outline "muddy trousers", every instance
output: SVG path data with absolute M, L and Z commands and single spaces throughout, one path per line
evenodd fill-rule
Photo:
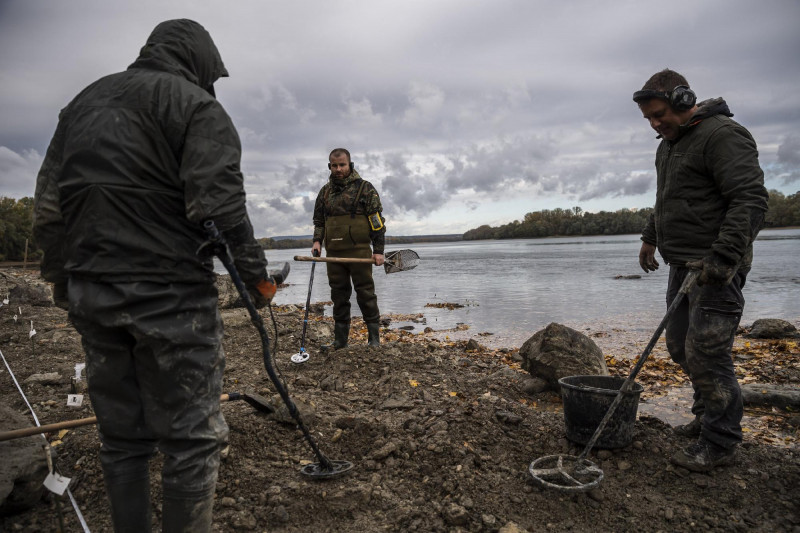
M 220 410 L 221 380 L 224 368 L 224 355 L 221 347 L 222 325 L 217 308 L 217 294 L 214 284 L 163 284 L 147 282 L 104 284 L 72 278 L 69 283 L 70 317 L 82 337 L 91 402 L 98 420 L 101 448 L 99 454 L 111 507 L 115 531 L 151 531 L 148 462 L 157 449 L 164 455 L 162 474 L 164 532 L 204 532 L 210 530 L 213 498 L 219 464 L 219 448 L 227 440 L 228 429 Z
M 333 317 L 335 322 L 349 322 L 351 309 L 350 299 L 353 289 L 355 289 L 357 303 L 360 309 L 365 323 L 378 323 L 380 316 L 372 271 L 372 265 L 357 263 L 327 263 L 327 272 L 333 306 Z
M 742 441 L 741 419 L 744 413 L 740 386 L 736 378 L 731 352 L 735 335 L 744 307 L 742 289 L 745 283 L 747 271 L 740 270 L 729 285 L 724 287 L 696 286 L 675 311 L 665 330 L 667 348 L 673 361 L 680 365 L 690 378 L 694 391 L 692 411 L 697 417 L 702 417 L 701 438 L 728 449 Z M 667 307 L 674 300 L 683 281 L 688 272 L 686 268 L 671 266 L 667 294 Z

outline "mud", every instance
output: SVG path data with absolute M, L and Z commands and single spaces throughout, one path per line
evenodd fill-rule
M 325 354 L 319 349 L 331 330 L 330 318 L 312 314 L 305 345 L 311 356 L 307 364 L 295 365 L 288 360 L 299 349 L 303 318 L 302 307 L 274 308 L 274 327 L 267 311 L 263 314 L 273 337 L 278 330 L 275 362 L 323 453 L 330 459 L 352 461 L 354 468 L 341 477 L 320 481 L 304 477 L 299 469 L 316 459 L 300 431 L 280 412 L 269 416 L 240 401 L 221 404 L 230 429 L 230 440 L 218 476 L 213 531 L 338 532 L 418 531 L 422 532 L 607 531 L 800 531 L 800 455 L 792 413 L 778 413 L 789 439 L 775 446 L 747 434 L 736 465 L 699 475 L 669 465 L 670 454 L 691 441 L 673 435 L 668 424 L 650 416 L 639 415 L 631 445 L 617 450 L 594 450 L 590 457 L 606 474 L 599 488 L 587 493 L 568 494 L 535 486 L 527 470 L 533 459 L 552 454 L 579 454 L 583 449 L 566 441 L 563 417 L 556 408 L 561 400 L 551 391 L 529 396 L 522 390 L 527 376 L 514 361 L 515 350 L 487 350 L 465 342 L 436 341 L 434 332 L 419 335 L 384 328 L 381 348 L 367 349 L 364 324 L 354 320 L 351 347 Z M 83 360 L 79 337 L 69 325 L 64 310 L 12 304 L 0 308 L 0 349 L 42 424 L 93 416 L 87 393 L 82 407 L 66 406 L 76 365 Z M 72 479 L 70 489 L 92 532 L 110 531 L 109 513 L 97 456 L 99 442 L 94 425 L 48 436 L 57 454 L 56 465 L 62 474 Z M 264 369 L 260 340 L 244 310 L 224 311 L 226 363 L 224 392 L 253 391 L 280 403 Z M 0 519 L 0 531 L 57 531 L 60 511 L 67 531 L 82 531 L 68 499 L 48 495 L 30 510 Z M 30 418 L 29 410 L 4 367 L 0 373 L 0 400 Z M 59 372 L 56 383 L 22 383 L 34 373 Z M 159 457 L 152 464 L 152 496 L 159 502 Z M 12 317 L 19 306 L 23 314 L 15 322 Z M 154 523 L 159 520 L 160 506 L 155 504 Z M 608 337 L 624 336 L 624 332 L 609 331 Z M 30 319 L 37 333 L 29 339 Z

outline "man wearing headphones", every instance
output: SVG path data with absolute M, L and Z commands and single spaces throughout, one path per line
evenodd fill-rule
M 315 203 L 313 218 L 314 229 L 312 255 L 319 255 L 324 241 L 327 257 L 371 258 L 376 266 L 384 264 L 385 220 L 381 214 L 382 208 L 378 193 L 373 185 L 360 177 L 351 160 L 349 151 L 343 148 L 336 148 L 329 155 L 330 178 L 321 189 Z M 347 346 L 350 326 L 350 298 L 353 287 L 356 292 L 356 298 L 368 331 L 368 345 L 379 346 L 379 312 L 372 273 L 372 265 L 365 263 L 327 263 L 327 271 L 333 305 L 334 329 L 334 342 L 323 349 L 338 349 Z
M 657 193 L 654 211 L 643 231 L 638 263 L 646 273 L 660 266 L 655 257 L 656 248 L 670 268 L 667 292 L 667 305 L 671 304 L 690 269 L 700 270 L 697 284 L 675 312 L 666 328 L 666 344 L 671 357 L 690 377 L 694 389 L 693 422 L 674 428 L 677 434 L 698 440 L 671 457 L 673 463 L 693 471 L 709 471 L 715 467 L 734 464 L 737 446 L 741 441 L 742 399 L 731 356 L 731 350 L 744 305 L 742 289 L 751 266 L 753 251 L 752 243 L 763 223 L 768 197 L 755 143 L 749 131 L 730 118 L 732 114 L 722 97 L 698 103 L 685 78 L 676 72 L 666 69 L 653 75 L 632 98 L 661 140 L 656 153 Z

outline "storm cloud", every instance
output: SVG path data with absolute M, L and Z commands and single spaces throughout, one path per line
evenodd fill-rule
M 449 0 L 433 2 L 288 2 L 245 0 L 224 6 L 187 0 L 126 2 L 94 0 L 0 1 L 0 188 L 0 194 L 15 197 L 32 196 L 37 172 L 61 110 L 79 90 L 99 77 L 128 67 L 156 23 L 171 18 L 193 18 L 209 29 L 232 76 L 216 83 L 217 96 L 238 128 L 243 148 L 242 168 L 251 216 L 259 236 L 309 234 L 315 197 L 327 178 L 327 153 L 336 146 L 349 148 L 359 172 L 379 188 L 390 234 L 461 232 L 484 223 L 506 223 L 537 209 L 585 204 L 595 210 L 650 206 L 655 188 L 654 153 L 658 142 L 630 97 L 652 73 L 669 66 L 686 75 L 701 99 L 723 95 L 739 121 L 750 129 L 757 141 L 768 187 L 794 194 L 800 181 L 800 71 L 798 64 L 800 5 L 795 0 L 672 2 L 669 9 L 642 2 L 557 2 L 508 0 L 480 4 Z

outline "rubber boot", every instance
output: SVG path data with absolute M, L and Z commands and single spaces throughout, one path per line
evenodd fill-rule
M 350 323 L 349 321 L 343 322 L 338 321 L 334 323 L 334 341 L 332 344 L 320 346 L 322 350 L 334 350 L 346 347 L 348 342 Z
M 162 527 L 163 533 L 208 533 L 211 529 L 214 497 L 213 490 L 205 493 L 180 493 L 164 490 L 163 505 Z
M 106 482 L 106 490 L 110 503 L 113 527 L 116 533 L 149 533 L 151 529 L 151 510 L 149 477 L 146 472 L 143 478 L 127 480 L 123 482 L 116 480 L 111 483 Z
M 368 346 L 380 346 L 380 334 L 379 336 L 380 328 L 380 324 L 376 322 L 377 323 L 367 323 L 366 325 L 368 333 Z

